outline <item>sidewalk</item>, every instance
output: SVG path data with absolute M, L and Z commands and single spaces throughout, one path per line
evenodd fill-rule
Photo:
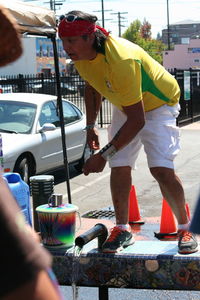
M 200 132 L 200 121 L 196 122 L 195 122 L 182 127 L 181 128 L 181 129 L 185 129 L 188 130 L 186 129 L 191 130 L 199 130 Z

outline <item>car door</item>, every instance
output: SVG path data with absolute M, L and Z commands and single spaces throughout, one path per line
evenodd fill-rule
M 37 132 L 40 136 L 40 143 L 38 156 L 37 163 L 37 172 L 39 172 L 50 169 L 55 168 L 63 164 L 63 154 L 62 148 L 61 133 L 59 117 L 57 111 L 54 101 L 47 101 L 42 107 L 40 115 L 38 121 L 38 128 L 40 128 L 46 123 L 55 125 L 55 129 L 51 131 Z
M 41 143 L 39 149 L 39 158 L 37 162 L 37 172 L 39 172 L 50 169 L 56 168 L 63 165 L 63 148 L 62 143 L 60 122 L 56 106 L 56 102 L 50 101 L 44 104 L 41 110 L 38 127 L 42 127 L 46 123 L 54 124 L 56 128 L 52 131 L 40 132 Z M 85 127 L 85 121 L 80 111 L 75 107 L 69 103 L 63 100 L 63 113 L 65 129 L 65 141 L 67 149 L 67 157 L 69 162 L 75 161 L 81 158 L 84 150 L 86 137 L 85 136 L 84 125 Z
M 85 127 L 85 119 L 83 118 L 83 114 L 81 113 L 79 109 L 72 104 L 66 101 L 63 101 L 63 112 L 65 128 L 66 139 L 66 143 L 68 160 L 69 162 L 73 162 L 80 159 L 82 156 L 85 147 L 86 139 L 86 133 L 84 129 Z

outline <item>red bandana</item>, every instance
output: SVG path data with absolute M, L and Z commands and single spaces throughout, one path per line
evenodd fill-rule
M 97 28 L 101 30 L 107 37 L 109 34 L 105 29 L 100 27 L 89 21 L 85 20 L 77 20 L 73 22 L 67 22 L 64 18 L 60 23 L 58 27 L 58 33 L 60 38 L 66 37 L 79 36 L 80 36 L 93 33 L 94 32 L 98 29 Z

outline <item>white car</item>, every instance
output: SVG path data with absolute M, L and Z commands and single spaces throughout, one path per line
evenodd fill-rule
M 2 86 L 2 83 L 7 82 L 7 79 L 5 78 L 0 78 L 0 93 L 12 93 L 13 92 L 12 85 L 4 84 Z
M 24 181 L 28 182 L 30 176 L 44 172 L 48 172 L 64 166 L 60 123 L 57 111 L 57 96 L 29 93 L 9 93 L 7 94 L 0 94 L 0 133 L 2 137 L 2 143 L 4 167 L 4 172 L 15 172 L 19 173 Z M 66 138 L 67 158 L 69 163 L 77 163 L 76 166 L 80 171 L 85 161 L 92 153 L 87 146 L 86 141 L 86 130 L 85 132 L 86 120 L 85 115 L 81 112 L 79 108 L 69 101 L 62 99 Z

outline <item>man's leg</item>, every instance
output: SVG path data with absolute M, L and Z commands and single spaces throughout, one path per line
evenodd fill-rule
M 175 173 L 173 169 L 162 167 L 152 167 L 154 168 L 150 168 L 151 173 L 155 179 L 156 179 L 159 184 L 162 194 L 165 199 L 169 204 L 173 211 L 177 219 L 179 225 L 180 224 L 185 224 L 189 222 L 185 206 L 185 200 L 184 191 L 181 183 L 180 180 Z
M 175 173 L 173 169 L 162 167 L 154 167 L 150 169 L 151 173 L 158 182 L 163 196 L 170 206 L 176 217 L 178 222 L 178 229 L 179 241 L 178 243 L 179 253 L 184 254 L 189 254 L 198 251 L 198 244 L 195 238 L 189 231 L 189 221 L 186 210 L 185 201 L 184 191 L 181 183 L 179 178 Z
M 129 195 L 131 187 L 131 167 L 127 166 L 123 166 L 121 167 L 111 167 L 111 174 L 110 183 L 111 189 L 112 199 L 114 207 L 116 219 L 116 226 L 112 229 L 110 234 L 107 240 L 103 245 L 103 252 L 112 253 L 118 252 L 124 248 L 134 243 L 134 240 L 128 221 L 129 212 L 128 214 L 129 204 Z
M 188 231 L 189 227 L 189 222 L 186 210 L 184 193 L 182 185 L 179 178 L 177 176 L 174 171 L 174 166 L 173 162 L 180 149 L 180 136 L 179 129 L 176 125 L 176 118 L 179 112 L 179 105 L 171 106 L 164 105 L 156 109 L 146 113 L 146 124 L 141 134 L 141 138 L 147 157 L 150 172 L 157 181 L 160 187 L 163 196 L 169 204 L 173 211 L 178 221 L 178 231 L 179 239 L 178 243 L 179 253 L 183 253 L 183 254 L 196 252 L 198 245 L 194 236 Z
M 116 224 L 128 224 L 128 219 L 129 195 L 131 187 L 131 169 L 128 165 L 123 167 L 113 167 L 111 170 L 111 175 L 110 182 L 112 198 L 113 203 L 115 212 L 116 220 Z
M 131 187 L 131 173 L 132 167 L 135 167 L 135 162 L 137 158 L 142 145 L 139 137 L 137 137 L 125 147 L 117 152 L 109 161 L 109 165 L 111 169 L 110 183 L 112 199 L 114 207 L 116 219 L 116 226 L 112 228 L 109 236 L 107 240 L 103 246 L 103 252 L 115 253 L 121 250 L 129 245 L 134 243 L 134 240 L 128 220 L 129 214 L 128 215 L 129 202 L 129 195 Z M 108 137 L 109 141 L 112 139 L 126 120 L 126 115 L 114 106 L 112 123 L 108 130 Z

